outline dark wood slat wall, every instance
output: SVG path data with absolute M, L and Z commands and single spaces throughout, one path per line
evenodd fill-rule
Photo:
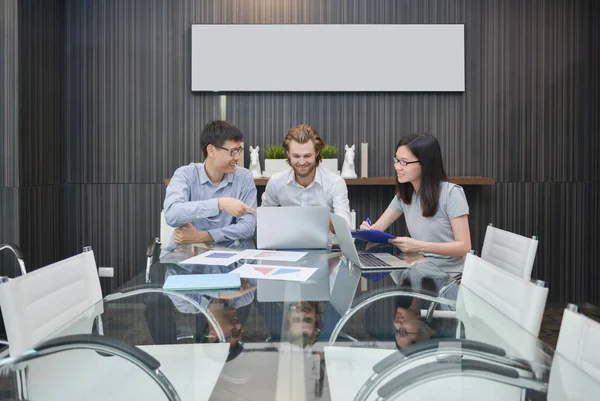
M 57 0 L 40 2 L 35 0 L 20 0 L 19 5 L 19 65 L 18 69 L 19 81 L 19 146 L 20 150 L 19 171 L 21 187 L 54 186 L 62 186 L 65 182 L 65 160 L 64 145 L 66 141 L 63 119 L 64 114 L 63 101 L 64 43 L 64 5 L 62 0 Z
M 122 284 L 135 274 L 145 269 L 145 251 L 149 241 L 159 235 L 158 214 L 162 207 L 164 188 L 162 183 L 155 184 L 67 184 L 66 196 L 71 207 L 66 216 L 67 227 L 66 238 L 68 247 L 71 253 L 79 253 L 84 246 L 92 246 L 98 266 L 115 266 L 115 276 L 111 278 L 102 278 L 101 282 L 106 292 L 116 285 Z
M 18 87 L 17 83 L 18 77 L 18 4 L 17 0 L 0 1 L 0 243 L 7 242 L 17 243 L 19 239 L 18 219 L 12 217 L 19 214 L 19 194 L 17 186 L 19 181 L 18 156 Z M 4 250 L 0 255 L 0 275 L 14 275 L 18 266 L 13 255 Z
M 183 1 L 98 1 L 64 0 L 63 123 L 64 139 L 64 170 L 50 157 L 48 171 L 37 165 L 31 174 L 23 165 L 24 175 L 54 184 L 55 171 L 65 171 L 63 252 L 68 255 L 79 252 L 84 244 L 95 248 L 98 265 L 115 267 L 116 278 L 104 281 L 105 292 L 113 289 L 143 267 L 146 242 L 159 232 L 158 217 L 164 192 L 163 182 L 178 166 L 202 159 L 197 137 L 204 123 L 219 116 L 220 93 L 190 93 L 190 24 L 195 23 L 465 23 L 466 92 L 460 93 L 226 93 L 226 117 L 240 126 L 246 134 L 246 145 L 265 146 L 280 142 L 287 129 L 304 122 L 315 126 L 328 142 L 336 145 L 370 143 L 370 176 L 392 175 L 389 159 L 400 136 L 415 131 L 429 131 L 440 138 L 448 174 L 491 176 L 498 181 L 493 187 L 465 187 L 471 210 L 470 221 L 474 248 L 480 250 L 487 223 L 525 235 L 539 235 L 540 243 L 533 276 L 550 282 L 550 302 L 584 300 L 600 304 L 600 280 L 597 273 L 595 251 L 599 243 L 598 184 L 599 72 L 597 19 L 600 15 L 599 2 L 555 0 L 479 2 L 474 0 L 280 1 L 187 0 Z M 378 216 L 394 195 L 391 187 L 350 187 L 350 197 L 359 219 Z M 289 62 L 319 63 L 309 53 Z M 18 153 L 31 161 L 35 152 L 24 149 Z M 398 234 L 406 232 L 400 221 L 391 229 Z M 32 219 L 42 214 L 31 205 Z M 253 60 L 240 60 L 241 67 Z
M 19 81 L 19 176 L 20 182 L 19 244 L 24 251 L 28 270 L 49 264 L 71 255 L 66 252 L 65 233 L 68 229 L 65 225 L 64 214 L 68 206 L 65 201 L 65 145 L 63 94 L 64 54 L 64 4 L 62 0 L 40 2 L 35 0 L 20 0 L 19 5 Z
M 63 128 L 63 93 L 64 5 L 61 0 L 42 2 L 30 0 L 15 1 L 7 0 L 0 5 L 3 47 L 1 86 L 2 132 L 0 136 L 2 168 L 0 183 L 0 242 L 15 242 L 25 251 L 25 260 L 28 270 L 56 261 L 66 256 L 64 242 L 65 223 L 63 213 L 66 205 L 64 198 L 64 173 L 65 159 L 63 150 L 66 137 Z M 0 263 L 14 266 L 14 257 L 4 251 Z
M 0 3 L 0 119 L 0 187 L 13 187 L 18 185 L 18 147 L 18 57 L 18 0 L 7 0 Z
M 0 243 L 19 243 L 19 219 L 14 216 L 19 216 L 19 189 L 15 187 L 0 186 Z M 18 264 L 13 254 L 7 250 L 0 252 L 0 275 L 7 275 L 14 278 L 18 270 Z

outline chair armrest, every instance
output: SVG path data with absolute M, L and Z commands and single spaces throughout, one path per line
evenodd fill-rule
M 39 352 L 56 348 L 78 346 L 97 345 L 112 349 L 118 354 L 125 354 L 141 362 L 150 370 L 157 370 L 160 366 L 160 362 L 144 351 L 138 348 L 108 337 L 89 334 L 80 334 L 60 337 L 49 340 L 39 344 L 34 347 L 35 351 Z
M 164 374 L 159 370 L 160 362 L 147 353 L 136 347 L 130 346 L 119 341 L 101 336 L 89 334 L 59 337 L 52 339 L 35 346 L 32 350 L 23 353 L 18 356 L 0 359 L 0 372 L 10 366 L 18 366 L 27 362 L 50 355 L 77 349 L 86 349 L 93 350 L 99 353 L 116 356 L 124 359 L 137 366 L 155 381 L 163 392 L 169 401 L 181 401 L 180 397 L 172 384 Z
M 466 339 L 434 339 L 429 341 L 417 343 L 408 348 L 402 352 L 396 352 L 388 356 L 373 366 L 373 371 L 378 374 L 383 372 L 395 365 L 404 360 L 420 354 L 438 349 L 443 352 L 444 348 L 448 346 L 456 348 L 491 354 L 497 356 L 503 357 L 507 355 L 504 349 L 480 342 Z M 443 347 L 440 347 L 440 343 L 443 343 Z
M 9 243 L 3 243 L 5 244 L 0 244 L 0 251 L 7 249 L 13 252 L 13 253 L 17 259 L 20 268 L 21 274 L 21 275 L 25 275 L 26 274 L 26 270 L 24 260 L 24 254 L 20 248 L 20 247 L 15 244 Z
M 442 299 L 423 294 L 410 291 L 400 290 L 397 287 L 390 291 L 387 289 L 381 289 L 385 292 L 376 293 L 361 301 L 355 306 L 351 307 L 338 321 L 331 333 L 329 343 L 329 345 L 334 345 L 337 338 L 343 327 L 352 316 L 360 310 L 376 301 L 390 297 L 401 296 L 405 296 L 443 304 L 455 306 L 455 302 L 450 300 Z
M 150 242 L 147 248 L 146 254 L 147 258 L 149 258 L 153 257 L 156 251 L 157 246 L 161 246 L 161 242 L 159 238 L 157 237 Z
M 201 305 L 195 300 L 185 294 L 174 291 L 165 290 L 161 288 L 149 287 L 147 288 L 140 288 L 124 292 L 120 292 L 107 295 L 104 299 L 105 302 L 108 302 L 138 295 L 156 293 L 176 298 L 182 299 L 194 306 L 199 312 L 203 314 L 212 325 L 215 330 L 220 342 L 226 342 L 224 334 L 216 319 L 210 311 L 205 307 Z
M 472 360 L 464 360 L 459 363 L 429 363 L 403 373 L 389 381 L 378 389 L 378 395 L 384 399 L 391 396 L 396 397 L 406 391 L 430 380 L 435 380 L 440 378 L 456 376 L 464 376 L 479 377 L 497 381 L 517 386 L 517 381 L 520 376 L 516 370 L 484 362 Z
M 485 343 L 463 339 L 434 339 L 429 341 L 415 344 L 401 352 L 393 353 L 373 366 L 374 373 L 363 385 L 355 397 L 355 401 L 360 401 L 368 399 L 371 392 L 388 377 L 398 370 L 424 358 L 439 357 L 436 363 L 445 362 L 447 365 L 460 362 L 465 357 L 476 358 L 491 362 L 492 366 L 498 366 L 508 369 L 518 369 L 528 372 L 533 372 L 529 362 L 508 356 L 504 349 Z M 404 371 L 403 374 L 407 374 L 412 371 Z M 426 366 L 434 366 L 430 364 Z
M 10 249 L 15 255 L 18 259 L 23 259 L 24 255 L 20 247 L 15 244 L 11 243 L 2 243 L 4 244 L 0 244 L 0 250 L 6 249 Z

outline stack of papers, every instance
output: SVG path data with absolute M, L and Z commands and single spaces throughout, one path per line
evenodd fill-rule
M 250 249 L 239 252 L 222 250 L 211 250 L 185 260 L 179 263 L 186 264 L 211 265 L 228 266 L 242 259 L 262 260 L 291 262 L 295 262 L 299 260 L 307 254 L 307 252 L 275 251 Z
M 318 268 L 313 268 L 294 266 L 257 265 L 251 264 L 244 264 L 228 274 L 235 274 L 245 278 L 249 278 L 269 280 L 294 281 L 305 282 Z
M 180 262 L 182 264 L 193 264 L 210 265 L 227 266 L 238 261 L 240 258 L 240 252 L 236 252 L 219 250 L 211 250 L 198 255 Z

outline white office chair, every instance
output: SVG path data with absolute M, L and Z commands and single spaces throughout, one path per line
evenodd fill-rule
M 22 251 L 17 245 L 10 243 L 0 244 L 0 252 L 3 250 L 8 250 L 12 252 L 17 260 L 19 267 L 19 271 L 21 275 L 26 275 L 26 270 L 24 260 L 24 256 Z M 0 359 L 8 354 L 8 349 L 0 351 Z M 8 341 L 4 340 L 5 339 L 0 339 L 0 345 L 8 346 Z
M 160 237 L 157 237 L 149 243 L 146 253 L 147 262 L 146 269 L 146 282 L 150 282 L 150 276 L 149 278 L 150 271 L 150 267 L 159 256 L 162 244 L 169 244 L 175 228 L 168 225 L 165 218 L 164 214 L 164 210 L 161 210 L 160 217 Z
M 133 375 L 141 369 L 151 380 L 145 379 L 151 386 L 154 381 L 169 400 L 180 400 L 171 382 L 158 369 L 160 363 L 145 351 L 102 336 L 90 335 L 95 320 L 98 330 L 102 335 L 102 325 L 99 316 L 103 309 L 102 294 L 93 252 L 90 248 L 85 248 L 83 253 L 39 269 L 12 280 L 4 279 L 0 285 L 0 304 L 8 335 L 10 358 L 0 359 L 0 366 L 10 367 L 16 370 L 20 398 L 50 399 L 43 384 L 52 385 L 52 380 L 43 380 L 51 366 L 76 366 L 75 372 L 87 371 L 86 379 L 95 377 L 95 372 L 123 372 L 131 366 L 117 366 L 119 358 L 107 358 L 89 350 L 102 351 L 134 364 Z M 162 292 L 162 289 L 142 289 L 126 293 L 115 293 L 106 299 L 114 300 L 150 292 Z M 226 345 L 224 336 L 213 316 L 203 306 L 197 305 L 198 310 L 213 324 L 221 341 Z M 225 360 L 227 353 L 219 350 L 219 357 Z M 154 348 L 143 347 L 149 352 L 155 352 Z M 89 380 L 81 379 L 78 383 L 89 383 Z M 144 376 L 136 381 L 143 384 Z M 111 399 L 116 399 L 115 394 L 111 394 Z M 54 339 L 39 343 L 51 337 Z M 170 293 L 171 297 L 179 295 Z M 143 387 L 148 388 L 147 382 Z
M 597 400 L 600 393 L 600 354 L 599 350 L 600 342 L 600 323 L 588 318 L 582 314 L 577 313 L 577 306 L 570 304 L 564 312 L 555 353 L 549 379 L 548 400 L 553 401 L 573 400 L 584 401 Z
M 102 300 L 102 294 L 99 282 L 93 251 L 89 248 L 85 248 L 83 253 L 36 270 L 26 275 L 18 277 L 0 284 L 0 301 L 10 346 L 10 355 L 14 357 L 28 350 L 64 326 L 74 318 L 82 314 L 93 305 Z M 87 332 L 91 332 L 93 321 L 88 323 Z
M 481 258 L 491 263 L 500 268 L 526 280 L 530 280 L 537 249 L 538 245 L 538 240 L 536 236 L 530 238 L 497 228 L 490 223 L 487 228 L 481 255 Z
M 535 337 L 538 337 L 548 292 L 544 282 L 539 280 L 534 283 L 516 276 L 501 269 L 489 262 L 472 254 L 467 254 L 465 265 L 463 273 L 462 283 L 468 291 L 459 292 L 459 299 L 457 303 L 457 318 L 466 323 L 469 317 L 485 320 L 490 325 L 495 321 L 486 316 L 478 315 L 476 305 L 482 305 L 478 302 L 466 302 L 465 298 L 475 295 L 484 300 L 492 306 L 492 310 L 508 317 L 519 326 L 525 329 Z M 503 328 L 497 328 L 501 332 Z
M 466 260 L 463 273 L 463 283 L 459 289 L 455 316 L 463 326 L 465 339 L 457 338 L 455 345 L 451 340 L 441 339 L 445 346 L 438 349 L 438 343 L 433 341 L 422 346 L 409 356 L 396 352 L 372 367 L 373 371 L 366 373 L 355 373 L 356 377 L 365 378 L 363 387 L 353 389 L 350 393 L 358 394 L 356 400 L 366 400 L 374 390 L 388 382 L 393 375 L 426 365 L 432 361 L 438 356 L 451 354 L 476 358 L 476 362 L 488 362 L 508 369 L 517 370 L 520 375 L 510 388 L 502 387 L 503 391 L 500 395 L 506 399 L 519 399 L 523 380 L 530 381 L 541 374 L 545 368 L 537 339 L 548 291 L 541 282 L 533 284 L 496 267 L 473 254 L 468 254 Z M 331 340 L 335 341 L 334 335 L 339 331 L 334 329 Z M 533 389 L 537 385 L 533 382 L 528 384 Z M 352 383 L 356 383 L 361 381 L 355 379 Z M 419 374 L 426 374 L 422 369 Z M 340 322 L 346 321 L 343 317 Z M 524 330 L 529 333 L 524 335 Z
M 568 305 L 564 313 L 558 341 L 546 386 L 546 377 L 541 377 L 536 380 L 523 380 L 516 376 L 514 371 L 507 369 L 500 369 L 496 366 L 477 364 L 470 360 L 452 365 L 439 363 L 417 369 L 402 377 L 397 377 L 381 388 L 379 394 L 381 400 L 395 399 L 403 396 L 412 389 L 427 386 L 441 379 L 454 379 L 460 382 L 474 377 L 485 383 L 495 386 L 498 392 L 498 383 L 505 387 L 520 387 L 524 390 L 533 390 L 545 394 L 548 401 L 574 400 L 579 401 L 596 401 L 600 392 L 600 355 L 597 350 L 600 339 L 600 324 L 578 313 L 576 305 Z M 464 394 L 449 394 L 447 386 L 444 399 L 454 399 L 458 395 L 462 400 Z M 485 395 L 488 400 L 490 392 L 478 394 L 469 394 L 469 399 L 477 399 L 476 396 Z

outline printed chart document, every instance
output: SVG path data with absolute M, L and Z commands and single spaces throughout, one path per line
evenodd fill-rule
M 201 254 L 185 260 L 179 263 L 186 264 L 195 264 L 212 265 L 227 266 L 233 263 L 238 261 L 241 257 L 241 252 L 228 251 L 220 250 L 211 250 Z
M 241 251 L 240 255 L 240 259 L 246 259 L 263 260 L 274 261 L 295 262 L 299 260 L 303 257 L 309 253 L 307 252 L 281 251 L 258 250 L 252 249 Z
M 273 280 L 294 281 L 305 282 L 318 268 L 313 268 L 289 266 L 261 265 L 245 264 L 230 272 L 229 274 L 235 274 L 245 278 L 249 278 Z

